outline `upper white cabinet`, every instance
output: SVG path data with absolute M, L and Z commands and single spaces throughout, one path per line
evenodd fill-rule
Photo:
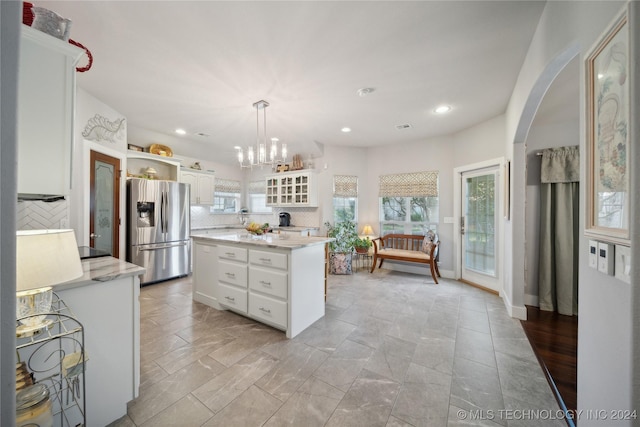
M 266 202 L 267 206 L 306 207 L 318 207 L 317 184 L 315 174 L 310 171 L 296 171 L 294 172 L 286 172 L 266 177 Z
M 198 171 L 192 169 L 182 168 L 180 181 L 184 183 L 190 184 L 190 198 L 191 204 L 209 205 L 213 205 L 215 177 L 211 172 Z
M 71 185 L 71 173 L 73 142 L 73 126 L 75 95 L 75 66 L 84 51 L 68 43 L 27 26 L 23 25 L 21 32 L 18 93 L 18 193 L 64 195 L 68 195 Z

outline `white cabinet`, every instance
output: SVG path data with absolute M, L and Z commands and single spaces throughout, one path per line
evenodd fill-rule
M 84 51 L 68 43 L 27 26 L 23 25 L 21 32 L 18 95 L 18 193 L 39 194 L 68 195 L 71 185 L 71 172 L 73 141 L 73 123 L 75 96 L 75 65 Z
M 227 307 L 243 314 L 247 314 L 247 296 L 248 274 L 247 256 L 248 249 L 234 246 L 224 246 L 220 245 L 218 249 L 217 271 L 218 291 L 217 299 L 219 304 Z
M 288 338 L 293 338 L 324 315 L 324 298 L 325 244 L 305 244 L 293 249 L 289 247 L 267 247 L 261 243 L 231 243 L 233 239 L 226 236 L 195 236 L 193 299 L 218 309 L 229 309 L 255 320 L 285 331 Z
M 202 172 L 184 168 L 182 168 L 180 180 L 181 182 L 190 184 L 190 198 L 191 204 L 209 205 L 213 204 L 214 196 L 214 187 L 215 179 L 214 175 L 208 172 Z
M 217 303 L 217 297 L 216 293 L 217 287 L 218 251 L 218 247 L 213 244 L 206 244 L 195 240 L 193 247 L 193 299 L 201 303 L 216 307 Z
M 318 207 L 317 185 L 315 174 L 310 171 L 297 171 L 282 173 L 266 177 L 266 203 L 268 206 L 305 207 Z

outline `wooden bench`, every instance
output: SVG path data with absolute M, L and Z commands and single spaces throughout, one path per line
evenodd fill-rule
M 423 249 L 423 243 L 425 236 L 420 235 L 398 234 L 389 234 L 373 240 L 374 246 L 374 251 L 371 272 L 372 274 L 376 265 L 376 261 L 380 260 L 378 267 L 380 269 L 385 259 L 391 260 L 425 264 L 429 265 L 432 277 L 437 285 L 438 283 L 437 277 L 441 277 L 437 263 L 437 259 L 440 242 L 436 234 L 432 232 L 428 241 L 429 244 L 425 245 L 426 253 Z

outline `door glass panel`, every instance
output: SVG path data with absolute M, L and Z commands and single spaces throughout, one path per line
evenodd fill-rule
M 465 206 L 464 261 L 466 269 L 496 277 L 495 240 L 495 228 L 496 220 L 495 197 L 496 177 L 495 173 L 465 178 L 466 191 Z
M 112 238 L 113 234 L 114 202 L 114 166 L 100 161 L 96 161 L 94 173 L 95 175 L 95 197 L 94 220 L 94 233 L 96 236 L 93 240 L 94 248 L 106 251 L 111 253 L 113 245 Z

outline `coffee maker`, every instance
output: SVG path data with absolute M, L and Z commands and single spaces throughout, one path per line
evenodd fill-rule
M 287 212 L 281 212 L 279 215 L 279 226 L 282 227 L 287 227 L 291 225 L 291 217 L 289 213 Z

